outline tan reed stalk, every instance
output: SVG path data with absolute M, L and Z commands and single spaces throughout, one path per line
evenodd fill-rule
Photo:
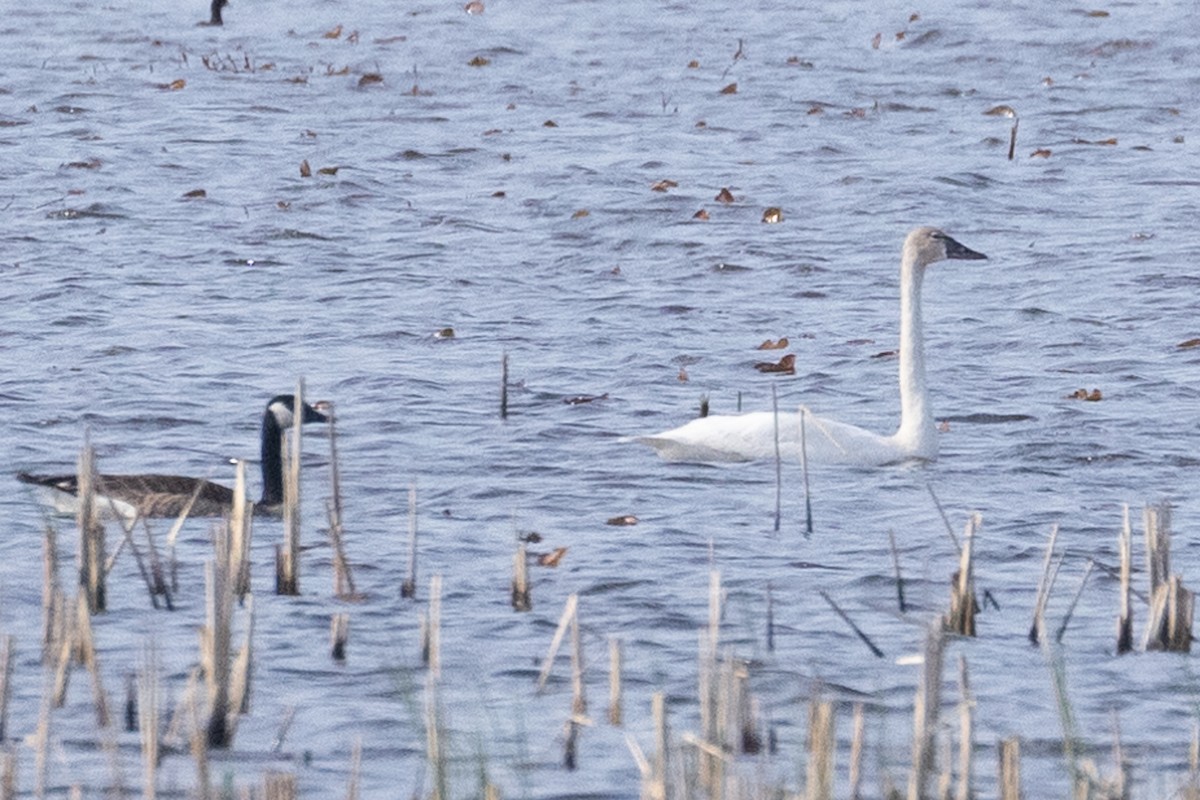
M 1128 503 L 1123 508 L 1123 524 L 1119 539 L 1120 563 L 1120 602 L 1117 629 L 1117 653 L 1122 654 L 1131 651 L 1133 647 L 1132 607 L 1130 602 L 1132 563 L 1132 534 Z
M 537 685 L 538 692 L 542 690 L 549 677 L 563 639 L 576 612 L 578 601 L 578 595 L 573 593 L 568 596 L 556 630 L 539 674 Z
M 358 596 L 350 564 L 345 552 L 341 489 L 335 418 L 332 403 L 326 411 L 328 419 L 330 446 L 331 480 L 331 499 L 327 504 L 329 520 L 329 534 L 333 550 L 334 572 L 334 594 L 340 598 L 353 599 Z
M 401 585 L 401 596 L 405 598 L 415 598 L 417 581 L 417 543 L 418 539 L 416 493 L 416 484 L 412 483 L 409 488 L 408 497 L 408 530 L 409 534 L 408 551 L 408 560 L 406 576 Z M 515 603 L 515 588 L 514 590 L 514 605 Z
M 998 746 L 999 752 L 999 792 L 1000 800 L 1020 800 L 1022 795 L 1021 786 L 1020 757 L 1020 738 L 1015 736 L 1000 741 Z
M 1200 800 L 1200 723 L 1193 723 L 1192 734 L 1189 748 L 1188 765 L 1189 769 L 1188 780 L 1183 792 L 1183 800 Z
M 652 764 L 650 786 L 643 788 L 643 796 L 650 800 L 666 800 L 672 796 L 669 783 L 669 764 L 670 740 L 664 693 L 660 691 L 652 695 L 652 716 L 655 733 L 655 752 Z
M 191 720 L 189 746 L 197 771 L 196 792 L 201 800 L 208 800 L 213 796 L 210 777 L 209 760 L 209 734 L 206 724 L 200 720 L 204 712 L 200 709 L 198 700 L 199 692 L 191 692 L 189 699 L 189 716 Z
M 146 586 L 153 608 L 159 609 L 158 597 L 160 593 L 154 577 L 152 568 L 147 565 L 145 560 L 133 537 L 133 531 L 140 518 L 145 523 L 146 531 L 151 531 L 148 522 L 138 516 L 128 520 L 114 513 L 118 524 L 122 530 L 122 537 L 116 550 L 109 555 L 104 566 L 105 578 L 111 571 L 117 559 L 127 545 L 132 553 L 140 575 Z M 169 594 L 167 599 L 170 606 Z
M 103 612 L 106 606 L 106 591 L 104 567 L 105 561 L 105 530 L 96 508 L 95 491 L 96 472 L 94 449 L 86 442 L 79 457 L 77 474 L 79 503 L 77 521 L 80 533 L 79 567 L 80 575 L 80 584 L 85 590 L 88 606 L 91 613 Z
M 1171 534 L 1170 529 L 1170 511 L 1168 505 L 1158 506 L 1145 506 L 1143 510 L 1144 538 L 1147 550 L 1147 569 L 1151 597 L 1158 587 L 1167 580 L 1170 574 L 1170 559 L 1169 555 Z
M 862 780 L 862 769 L 863 749 L 865 733 L 865 717 L 864 706 L 862 702 L 855 702 L 853 709 L 853 729 L 850 754 L 849 774 L 848 779 L 849 786 L 848 797 L 852 800 L 859 800 Z
M 109 701 L 103 685 L 101 672 L 98 662 L 91 620 L 90 603 L 85 595 L 81 593 L 77 607 L 77 630 L 80 659 L 89 672 L 92 681 L 93 697 L 98 726 L 105 729 L 110 723 Z
M 958 660 L 959 674 L 959 734 L 958 785 L 954 800 L 969 800 L 973 795 L 971 787 L 973 772 L 974 739 L 973 734 L 973 716 L 975 702 L 970 688 L 968 668 L 965 657 L 961 653 Z
M 143 523 L 146 536 L 151 588 L 152 594 L 156 596 L 162 596 L 168 610 L 174 610 L 172 591 L 167 581 L 161 555 L 152 529 L 147 520 L 143 517 Z
M 1056 641 L 1061 642 L 1080 598 L 1087 584 L 1087 582 L 1095 566 L 1094 560 L 1089 559 L 1084 574 L 1081 579 L 1078 587 L 1072 599 L 1056 632 Z
M 223 563 L 223 552 L 227 555 L 224 532 L 218 531 L 216 549 L 218 562 L 205 561 L 206 623 L 201 632 L 201 661 L 204 671 L 208 693 L 206 729 L 206 748 L 224 748 L 230 746 L 232 737 L 229 726 L 230 707 L 230 673 L 232 592 L 229 585 L 228 562 Z
M 835 765 L 836 739 L 833 704 L 829 701 L 823 701 L 815 691 L 809 703 L 808 747 L 805 795 L 806 800 L 832 800 L 833 792 L 833 780 Z
M 251 589 L 249 552 L 252 538 L 252 504 L 247 500 L 245 462 L 240 459 L 236 461 L 235 474 L 234 496 L 229 525 L 230 536 L 229 543 L 229 573 L 232 584 L 232 590 L 239 602 L 244 602 Z
M 281 753 L 294 718 L 295 714 L 295 706 L 288 706 L 285 710 L 283 717 L 281 720 L 272 744 L 271 752 L 276 753 Z
M 944 617 L 943 623 L 946 630 L 964 636 L 975 636 L 975 616 L 978 609 L 973 580 L 973 544 L 980 522 L 979 514 L 974 514 L 968 522 L 964 535 L 964 543 L 960 552 L 959 567 L 954 576 L 949 613 Z
M 419 616 L 418 620 L 421 664 L 427 668 L 430 660 L 430 629 L 428 608 Z
M 143 766 L 143 800 L 155 800 L 157 789 L 157 769 L 160 757 L 159 725 L 160 721 L 159 703 L 158 660 L 157 652 L 152 644 L 143 649 L 142 667 L 137 677 L 138 716 L 137 720 L 140 737 Z
M 613 636 L 609 641 L 609 703 L 607 715 L 609 724 L 620 727 L 623 723 L 622 676 L 623 657 L 621 640 Z
M 736 729 L 738 733 L 738 749 L 742 754 L 756 754 L 761 751 L 763 744 L 759 714 L 759 707 L 757 699 L 750 690 L 749 682 L 750 674 L 748 664 L 740 659 L 732 662 L 732 677 L 735 689 L 734 694 L 736 701 L 734 708 L 736 715 Z
M 517 611 L 528 611 L 532 609 L 530 582 L 528 576 L 528 561 L 525 543 L 518 544 L 513 563 L 513 575 L 511 593 L 511 601 L 513 608 Z
M 1052 527 L 1044 559 L 1042 576 L 1039 581 L 1034 608 L 1033 619 L 1028 637 L 1032 645 L 1044 641 L 1045 622 L 1044 617 L 1045 610 L 1049 595 L 1053 585 L 1057 569 L 1052 570 L 1054 550 L 1059 528 L 1056 522 Z
M 936 797 L 940 800 L 951 800 L 952 796 L 953 772 L 953 743 L 948 735 L 937 736 L 936 743 L 940 751 L 940 759 L 941 769 L 937 779 Z
M 194 504 L 202 488 L 202 484 L 197 484 L 189 500 L 173 523 L 168 533 L 167 544 L 170 580 L 170 585 L 173 592 L 178 592 L 178 564 L 176 556 L 176 545 L 178 536 L 191 511 Z
M 439 708 L 437 680 L 433 673 L 429 672 L 426 679 L 425 690 L 425 712 L 427 769 L 434 778 L 430 800 L 448 800 L 447 766 L 442 744 L 442 732 Z
M 17 800 L 18 789 L 17 784 L 17 778 L 18 758 L 15 752 L 9 750 L 0 755 L 0 762 L 2 766 L 0 770 L 0 800 Z
M 349 632 L 349 615 L 345 613 L 337 613 L 331 617 L 331 656 L 335 661 L 344 662 L 346 658 L 346 648 Z
M 924 651 L 924 662 L 920 683 L 915 697 L 912 769 L 908 787 L 908 800 L 921 800 L 925 797 L 930 775 L 936 770 L 934 746 L 939 714 L 944 640 L 942 626 L 934 624 L 927 633 Z
M 442 582 L 442 577 L 439 573 L 431 577 L 430 586 L 429 617 L 429 649 L 428 668 L 432 681 L 440 681 L 440 657 Z
M 844 610 L 823 590 L 819 590 L 820 595 L 835 612 L 851 629 L 856 635 L 871 651 L 878 658 L 884 657 L 884 652 L 874 644 L 872 640 L 854 622 Z
M 14 639 L 12 635 L 7 634 L 0 638 L 0 742 L 6 741 L 8 737 L 8 712 L 12 691 L 12 670 L 14 654 Z
M 359 736 L 354 739 L 351 751 L 351 758 L 346 796 L 346 800 L 359 800 L 361 779 L 362 749 L 362 738 Z
M 285 468 L 283 512 L 284 542 L 281 561 L 277 566 L 276 594 L 298 595 L 301 526 L 300 505 L 300 473 L 303 433 L 302 410 L 304 382 L 301 378 L 297 384 L 294 398 L 295 422 L 286 438 L 291 442 L 290 451 Z
M 900 560 L 894 532 L 893 530 L 889 529 L 888 534 L 895 576 L 896 590 L 899 611 L 902 614 L 906 613 L 907 609 L 904 592 L 904 581 L 902 576 Z
M 293 773 L 269 772 L 264 775 L 263 789 L 264 793 L 264 800 L 296 800 L 298 793 L 297 776 Z
M 59 650 L 59 639 L 61 635 L 64 621 L 61 609 L 63 601 L 62 592 L 58 583 L 58 562 L 57 533 L 54 527 L 47 521 L 44 530 L 43 546 L 42 625 L 41 655 L 43 663 L 48 663 Z
M 500 415 L 501 419 L 507 419 L 508 413 L 508 355 L 506 352 L 502 354 L 501 369 L 500 408 Z
M 162 740 L 165 745 L 178 748 L 185 740 L 188 725 L 194 722 L 197 702 L 196 697 L 199 692 L 199 687 L 202 675 L 202 668 L 198 665 L 189 670 L 184 690 L 175 705 Z
M 581 633 L 577 606 L 570 623 L 571 643 L 572 691 L 572 713 L 577 716 L 583 716 L 587 714 L 587 703 L 584 678 L 585 664 Z
M 253 670 L 253 655 L 252 646 L 256 619 L 253 595 L 247 595 L 245 600 L 246 616 L 246 628 L 244 641 L 233 661 L 230 688 L 230 737 L 232 738 L 239 716 L 249 713 Z
M 38 723 L 35 731 L 33 745 L 35 761 L 35 784 L 34 795 L 40 800 L 45 797 L 48 774 L 48 749 L 50 734 L 50 726 L 52 709 L 57 706 L 55 695 L 55 678 L 47 669 L 39 711 Z

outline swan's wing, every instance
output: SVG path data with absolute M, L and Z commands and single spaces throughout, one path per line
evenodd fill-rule
M 769 412 L 754 412 L 742 415 L 717 415 L 695 419 L 680 427 L 654 435 L 637 437 L 636 441 L 652 446 L 662 458 L 669 461 L 736 462 L 775 457 L 776 416 Z M 779 414 L 779 429 L 782 446 L 788 437 L 788 429 L 797 426 L 797 414 Z

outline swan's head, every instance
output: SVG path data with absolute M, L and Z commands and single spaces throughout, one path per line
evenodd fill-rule
M 266 408 L 266 414 L 273 418 L 278 428 L 282 430 L 291 427 L 295 421 L 295 399 L 292 394 L 277 395 L 269 401 Z M 302 413 L 300 422 L 304 423 L 328 421 L 328 417 L 323 413 L 307 403 L 302 403 Z
M 972 260 L 987 259 L 986 255 L 966 247 L 939 229 L 931 227 L 920 227 L 909 233 L 904 244 L 904 259 L 923 267 L 936 262 L 949 259 Z

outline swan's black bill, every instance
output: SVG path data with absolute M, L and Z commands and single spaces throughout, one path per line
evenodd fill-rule
M 945 248 L 947 259 L 970 260 L 983 260 L 988 259 L 986 255 L 969 248 L 948 236 L 944 236 L 943 241 Z

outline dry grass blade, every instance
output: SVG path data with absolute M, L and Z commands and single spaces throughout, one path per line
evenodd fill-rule
M 568 596 L 555 633 L 542 666 L 537 682 L 537 689 L 541 691 L 549 677 L 555 660 L 563 639 L 576 613 L 578 602 L 578 595 L 573 593 Z

